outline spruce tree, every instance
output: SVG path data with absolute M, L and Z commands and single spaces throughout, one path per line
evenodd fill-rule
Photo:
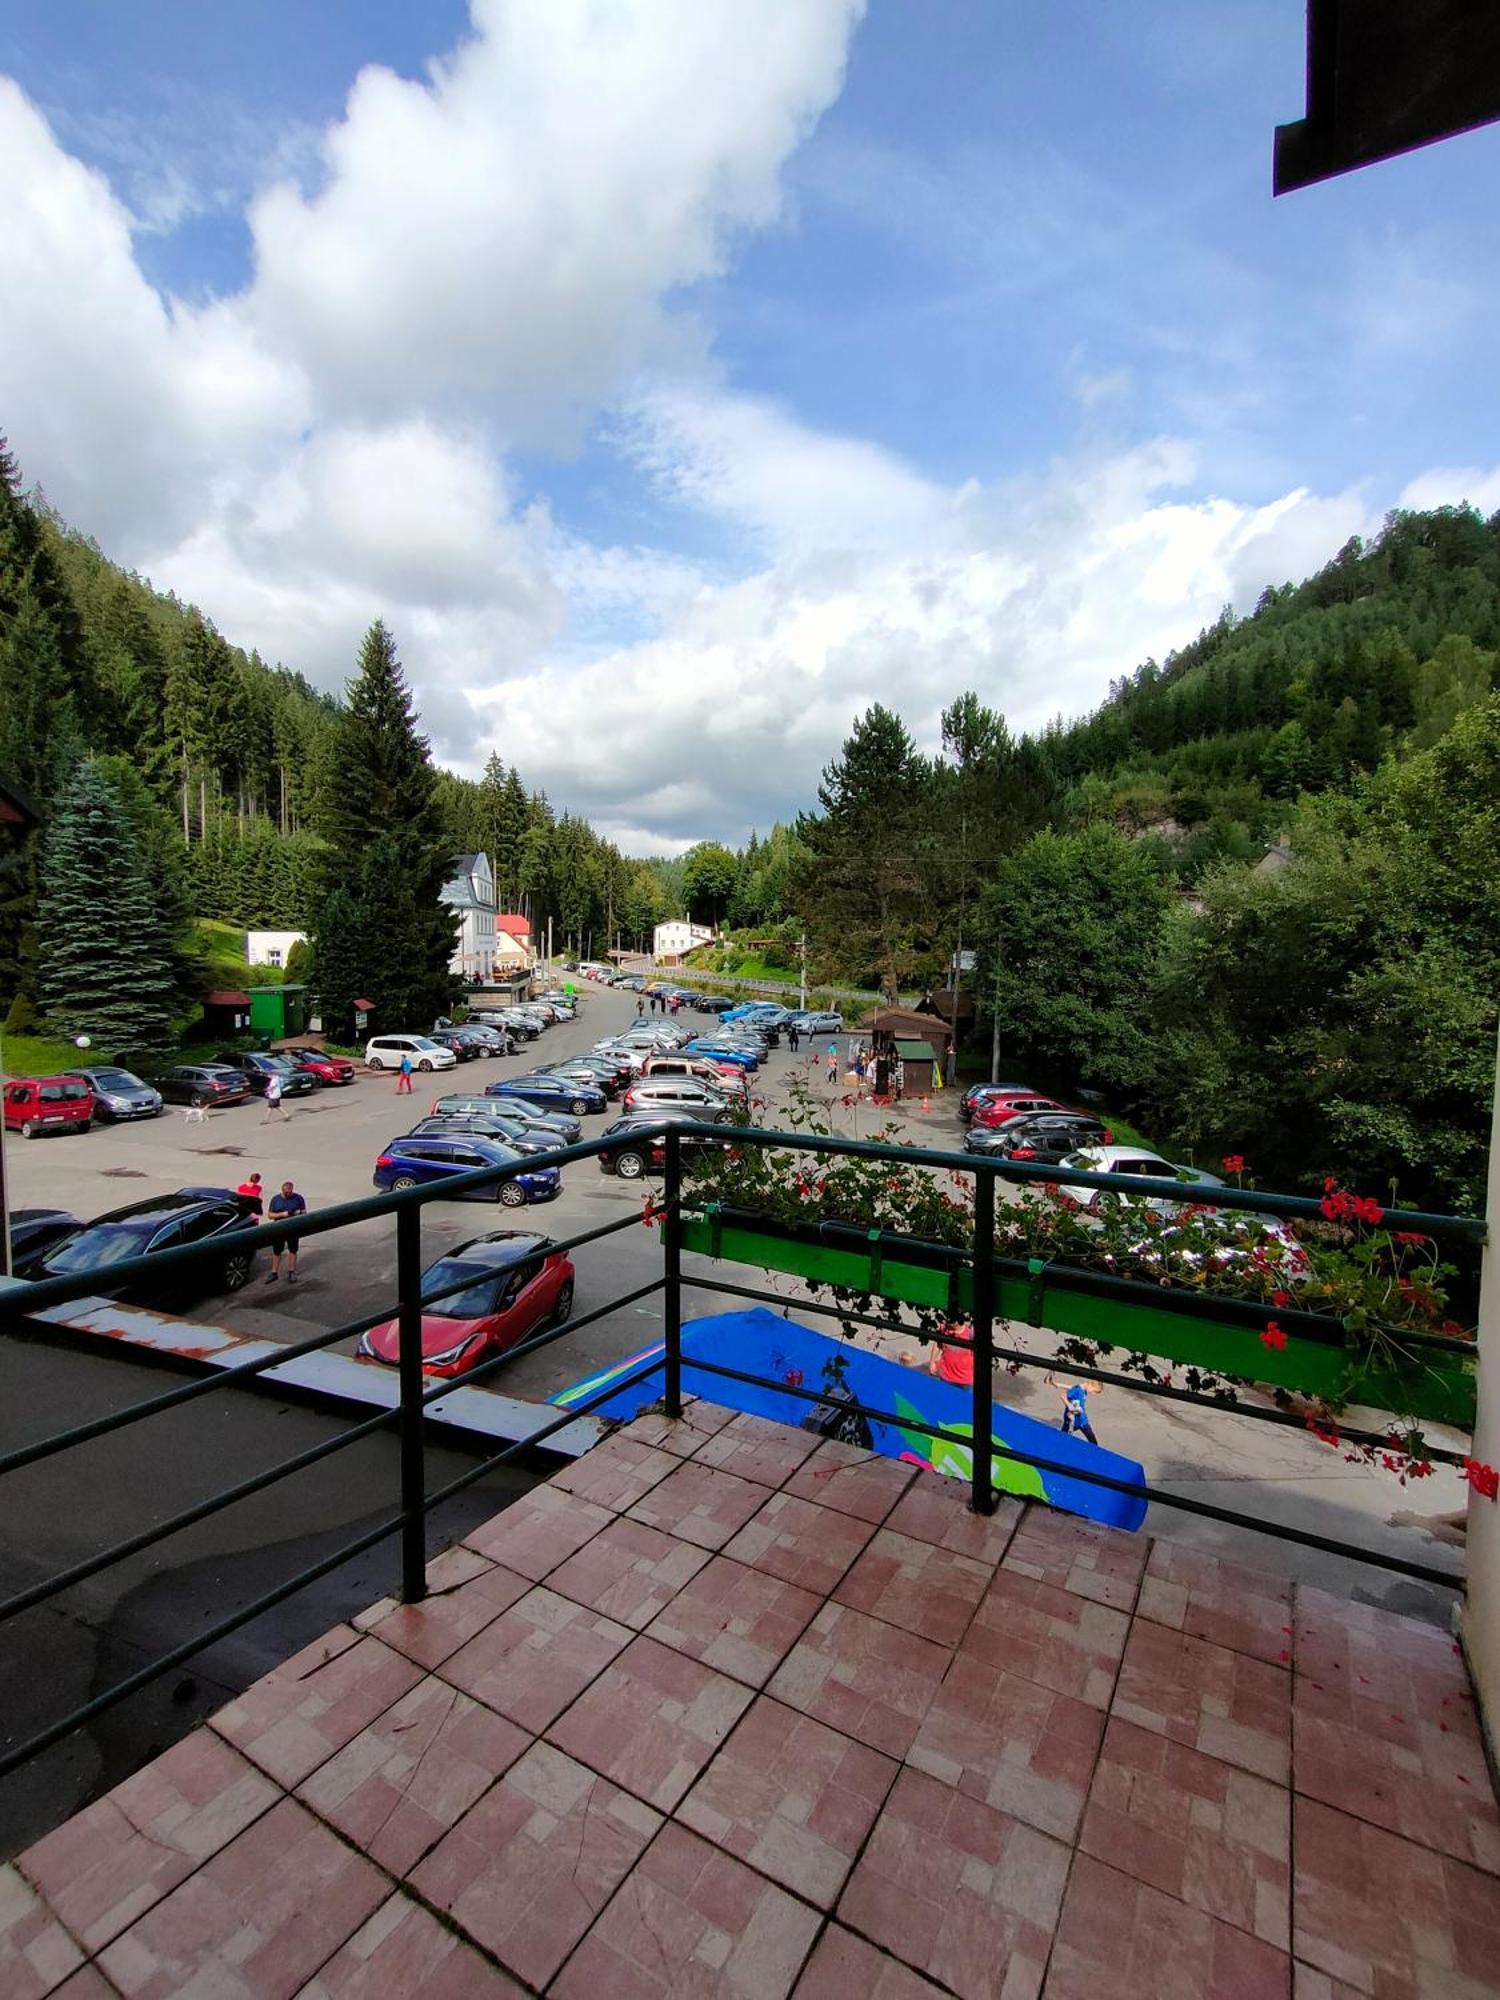
M 163 1051 L 169 1044 L 175 968 L 163 952 L 162 930 L 135 827 L 116 790 L 96 765 L 84 761 L 63 788 L 43 841 L 38 919 L 38 989 L 47 1019 L 70 1037 L 88 1033 L 102 1055 Z

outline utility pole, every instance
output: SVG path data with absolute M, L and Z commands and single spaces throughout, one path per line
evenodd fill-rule
M 799 942 L 799 964 L 800 970 L 799 1007 L 804 1013 L 807 1008 L 806 935 L 804 929 Z

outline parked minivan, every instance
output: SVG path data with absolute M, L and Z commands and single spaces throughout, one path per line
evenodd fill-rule
M 366 1045 L 364 1058 L 368 1067 L 374 1070 L 399 1070 L 403 1057 L 409 1057 L 413 1070 L 430 1071 L 456 1067 L 457 1059 L 453 1052 L 424 1035 L 381 1035 L 370 1039 Z
M 3 1119 L 6 1130 L 18 1130 L 23 1138 L 30 1140 L 43 1132 L 89 1131 L 94 1109 L 94 1090 L 88 1079 L 80 1075 L 66 1074 L 37 1079 L 13 1079 L 4 1084 Z

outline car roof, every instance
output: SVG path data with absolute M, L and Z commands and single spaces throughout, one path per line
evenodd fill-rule
M 1097 1163 L 1092 1170 L 1104 1172 L 1117 1170 L 1118 1164 L 1139 1161 L 1161 1162 L 1166 1171 L 1165 1177 L 1170 1177 L 1176 1170 L 1158 1154 L 1144 1146 L 1106 1145 L 1088 1145 L 1079 1151 L 1087 1154 L 1091 1163 Z
M 150 1197 L 95 1217 L 81 1226 L 86 1229 L 107 1225 L 168 1219 L 172 1216 L 220 1202 L 234 1204 L 236 1199 L 232 1190 L 220 1187 L 192 1187 Z
M 520 1261 L 529 1255 L 552 1250 L 553 1239 L 544 1234 L 529 1230 L 498 1230 L 476 1238 L 443 1253 L 440 1261 L 458 1261 L 503 1268 Z

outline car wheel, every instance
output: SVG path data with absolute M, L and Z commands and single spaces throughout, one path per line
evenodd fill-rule
M 575 1116 L 583 1116 L 589 1108 L 587 1102 L 581 1099 L 573 1099 L 570 1104 L 570 1111 Z
M 433 1068 L 432 1061 L 424 1057 L 420 1059 L 417 1066 L 420 1071 L 425 1072 L 431 1072 Z
M 618 1177 L 630 1180 L 641 1177 L 645 1171 L 645 1159 L 641 1154 L 626 1150 L 617 1156 L 616 1171 Z
M 519 1207 L 526 1203 L 526 1192 L 516 1181 L 507 1181 L 501 1185 L 498 1195 L 499 1202 L 506 1207 Z
M 419 1183 L 415 1177 L 408 1175 L 400 1175 L 391 1184 L 392 1191 L 403 1191 L 416 1187 Z
M 21 1121 L 19 1129 L 23 1139 L 30 1140 L 37 1136 L 37 1127 L 30 1119 Z
M 221 1275 L 221 1289 L 227 1293 L 237 1292 L 248 1283 L 253 1263 L 253 1255 L 248 1252 L 234 1252 L 225 1259 Z
M 574 1298 L 574 1285 L 572 1280 L 568 1280 L 564 1285 L 559 1295 L 552 1317 L 552 1325 L 564 1325 L 572 1315 Z
M 732 1122 L 732 1112 L 726 1109 L 716 1113 L 712 1122 L 720 1124 L 724 1124 Z
M 378 1056 L 372 1056 L 368 1058 L 367 1066 L 370 1070 L 377 1073 L 382 1071 L 385 1066 Z

